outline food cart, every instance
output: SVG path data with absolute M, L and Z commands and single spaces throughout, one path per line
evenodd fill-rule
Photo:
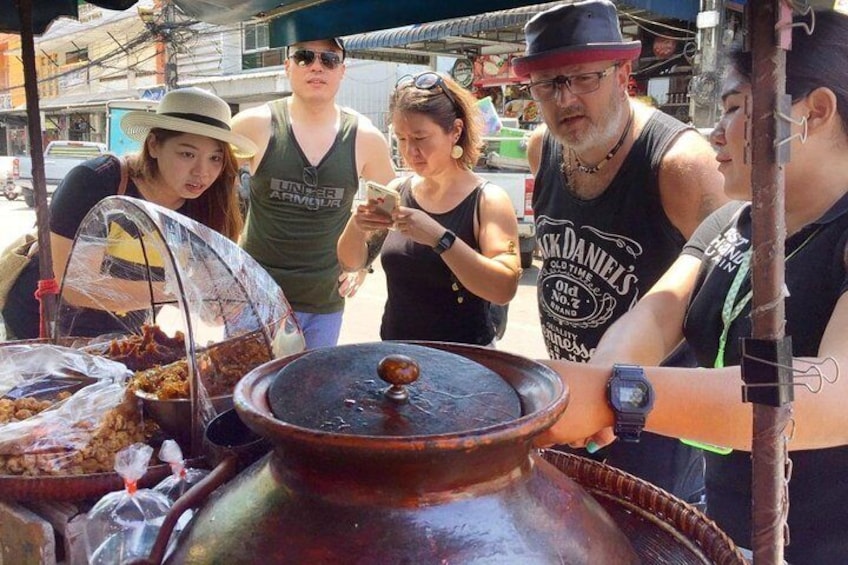
M 774 120 L 772 108 L 767 111 L 761 111 L 756 114 L 765 117 L 754 124 L 754 151 L 755 163 L 759 163 L 755 169 L 755 176 L 767 181 L 757 185 L 766 187 L 755 195 L 755 209 L 766 209 L 770 214 L 764 217 L 764 226 L 771 224 L 773 229 L 779 229 L 782 224 L 781 212 L 768 204 L 773 201 L 773 190 L 779 191 L 779 181 L 772 182 L 768 180 L 768 176 L 772 174 L 779 179 L 776 163 L 774 137 L 775 129 L 767 120 Z M 758 11 L 753 17 L 751 27 L 755 29 L 757 25 L 763 26 L 754 34 L 757 41 L 755 45 L 756 60 L 764 60 L 779 52 L 778 47 L 774 46 L 774 41 L 760 38 L 773 38 L 778 13 L 785 17 L 787 6 L 784 2 L 756 3 L 753 9 Z M 784 405 L 774 408 L 757 405 L 755 412 L 758 416 L 762 415 L 762 419 L 770 422 L 757 422 L 761 418 L 755 418 L 755 425 L 763 423 L 765 429 L 773 429 L 772 433 L 765 434 L 765 440 L 760 439 L 764 436 L 758 433 L 758 441 L 754 442 L 755 460 L 760 441 L 775 442 L 784 432 L 783 426 L 773 426 L 776 414 L 778 422 L 786 413 L 788 408 Z M 782 538 L 780 533 L 775 537 L 764 536 L 758 540 L 754 547 L 755 551 L 755 558 L 759 555 L 767 555 L 771 558 L 777 556 L 777 563 L 781 554 Z M 769 274 L 782 268 L 782 248 L 779 244 L 777 251 L 767 245 L 763 249 L 762 253 L 770 253 L 777 257 L 773 262 L 759 261 L 758 265 L 769 265 Z M 758 471 L 766 475 L 776 476 L 783 473 L 783 461 L 760 460 L 766 465 Z M 261 11 L 267 9 L 280 9 L 279 2 L 271 2 L 265 3 L 257 0 L 245 4 L 242 9 Z M 777 79 L 773 74 L 764 78 L 764 84 L 755 84 L 755 86 L 767 86 L 770 92 L 781 89 L 780 81 L 782 77 L 776 72 Z M 303 15 L 311 5 L 297 7 L 283 6 L 282 10 L 287 11 L 292 14 L 294 22 L 303 21 Z M 333 28 L 332 32 L 327 25 L 320 25 L 318 34 L 313 27 L 313 37 L 324 37 L 328 35 L 342 35 Z M 421 9 L 429 9 L 429 16 L 433 18 L 432 3 L 424 7 L 422 2 L 417 13 L 414 6 L 408 7 L 412 18 L 420 17 Z M 771 500 L 767 500 L 766 504 L 779 508 L 780 493 L 765 493 L 774 495 Z M 292 39 L 307 39 L 309 35 L 294 33 Z M 763 331 L 769 335 L 773 335 L 772 329 L 758 327 L 758 331 Z M 375 18 L 376 26 L 385 25 L 385 19 Z M 758 295 L 762 290 L 758 291 L 755 283 L 754 302 L 758 302 Z M 257 372 L 254 381 L 266 376 Z M 245 386 L 244 395 L 253 391 Z M 217 14 L 209 17 L 222 17 L 220 9 Z M 782 240 L 778 234 L 774 239 L 780 243 Z M 357 19 L 355 25 L 363 25 L 362 21 Z M 182 0 L 186 5 L 191 4 L 190 0 Z M 374 10 L 373 14 L 380 14 L 381 10 Z M 770 238 L 772 234 L 771 230 L 766 230 Z M 490 2 L 485 8 L 491 9 Z M 759 274 L 755 273 L 755 282 Z M 481 5 L 476 9 L 484 9 Z M 756 206 L 758 201 L 762 206 Z M 302 25 L 308 27 L 307 22 Z M 774 452 L 781 452 L 775 448 Z M 296 25 L 291 29 L 297 29 Z M 781 524 L 777 524 L 778 530 Z M 456 11 L 456 7 L 451 8 Z
M 134 198 L 119 196 L 105 198 L 86 215 L 74 240 L 58 301 L 55 339 L 0 344 L 0 403 L 7 418 L 0 423 L 0 496 L 3 501 L 49 503 L 86 501 L 121 488 L 122 481 L 113 470 L 114 455 L 136 441 L 158 445 L 165 439 L 176 439 L 193 462 L 200 462 L 201 442 L 206 425 L 232 404 L 232 387 L 247 371 L 273 358 L 301 351 L 305 343 L 284 295 L 264 269 L 232 242 L 216 232 L 176 212 Z M 139 483 L 150 487 L 169 473 L 168 465 L 156 462 Z

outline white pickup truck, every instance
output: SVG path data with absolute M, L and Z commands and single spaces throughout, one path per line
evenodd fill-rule
M 484 166 L 475 167 L 475 172 L 492 183 L 501 186 L 510 196 L 518 223 L 521 265 L 525 269 L 531 267 L 536 244 L 534 219 L 532 205 L 534 178 L 530 173 L 526 152 L 527 144 L 531 131 L 511 127 L 503 127 L 496 135 L 483 138 L 486 144 L 484 150 Z
M 107 152 L 107 145 L 102 143 L 75 141 L 52 141 L 47 146 L 44 152 L 44 158 L 45 176 L 48 196 L 54 192 L 57 185 L 73 167 L 87 160 Z M 32 165 L 30 157 L 19 157 L 19 176 L 15 182 L 29 207 L 34 207 L 34 197 L 32 179 Z

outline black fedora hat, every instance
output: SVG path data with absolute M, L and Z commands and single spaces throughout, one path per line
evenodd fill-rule
M 609 0 L 589 0 L 557 6 L 538 14 L 525 24 L 526 48 L 525 56 L 514 58 L 512 62 L 514 72 L 521 78 L 529 77 L 530 72 L 567 65 L 607 60 L 631 60 L 637 58 L 641 51 L 641 41 L 624 41 L 620 30 L 618 16 L 614 5 Z

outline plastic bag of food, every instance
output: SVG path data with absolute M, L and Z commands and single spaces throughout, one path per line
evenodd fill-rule
M 114 470 L 124 478 L 125 487 L 123 491 L 110 493 L 101 498 L 87 514 L 85 528 L 86 548 L 90 565 L 100 565 L 125 563 L 130 560 L 148 557 L 162 523 L 172 505 L 166 496 L 151 489 L 137 489 L 137 482 L 146 472 L 153 448 L 141 443 L 132 445 L 118 453 L 115 459 Z
M 72 393 L 86 385 L 101 380 L 123 384 L 131 374 L 125 365 L 78 349 L 46 344 L 30 344 L 28 345 L 5 345 L 0 348 L 0 398 L 13 399 L 28 397 L 48 399 L 63 391 Z
M 112 471 L 115 453 L 132 443 L 146 440 L 155 430 L 155 425 L 143 420 L 135 397 L 127 395 L 124 382 L 129 373 L 124 365 L 89 355 L 81 351 L 45 345 L 0 347 L 0 353 L 10 365 L 2 364 L 6 384 L 5 397 L 0 398 L 0 474 L 25 476 L 85 474 Z
M 173 503 L 189 489 L 205 477 L 210 472 L 206 470 L 186 467 L 182 451 L 176 441 L 170 440 L 164 440 L 159 452 L 159 459 L 169 464 L 171 468 L 172 474 L 164 479 L 154 487 L 154 490 L 166 496 Z

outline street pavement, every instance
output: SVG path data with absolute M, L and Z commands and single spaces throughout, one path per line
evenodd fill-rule
M 34 230 L 35 222 L 35 214 L 34 210 L 27 207 L 20 195 L 16 201 L 8 201 L 4 196 L 0 195 L 0 249 L 3 249 L 23 233 Z
M 509 320 L 504 338 L 496 345 L 499 349 L 532 358 L 547 358 L 540 330 L 536 304 L 535 280 L 538 274 L 538 261 L 532 268 L 525 270 L 516 296 L 509 306 Z M 374 273 L 368 276 L 356 295 L 347 302 L 340 339 L 341 344 L 379 341 L 379 330 L 386 294 L 385 277 L 377 261 Z M 19 198 L 14 201 L 8 201 L 0 195 L 0 249 L 4 248 L 20 234 L 33 229 L 35 221 L 35 213 Z M 428 307 L 422 303 L 422 308 Z

